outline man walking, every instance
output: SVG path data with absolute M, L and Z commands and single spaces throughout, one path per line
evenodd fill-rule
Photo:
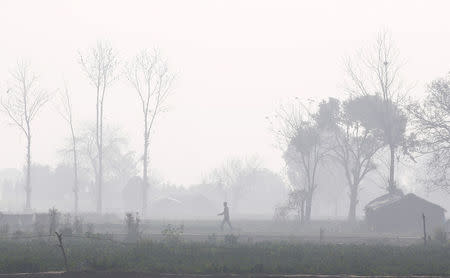
M 223 220 L 221 224 L 221 230 L 223 230 L 224 224 L 227 223 L 231 230 L 232 228 L 233 230 L 230 220 L 229 213 L 229 209 L 226 202 L 223 203 L 224 208 L 223 212 L 218 214 L 218 216 L 222 215 L 224 216 Z

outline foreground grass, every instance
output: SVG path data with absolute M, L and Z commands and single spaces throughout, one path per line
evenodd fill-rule
M 434 246 L 410 246 L 406 247 L 377 245 L 325 245 L 309 243 L 270 242 L 228 245 L 222 243 L 178 242 L 165 242 L 143 241 L 133 244 L 124 244 L 105 240 L 83 239 L 71 239 L 65 241 L 66 249 L 70 270 L 106 270 L 137 271 L 159 273 L 265 273 L 284 274 L 297 273 L 320 274 L 364 274 L 368 275 L 409 274 L 437 275 L 450 274 L 450 247 Z M 61 253 L 53 239 L 47 240 L 13 241 L 0 241 L 0 273 L 31 272 L 62 270 L 64 265 Z

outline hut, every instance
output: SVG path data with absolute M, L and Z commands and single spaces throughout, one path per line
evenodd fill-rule
M 425 215 L 425 220 L 427 233 L 433 232 L 436 228 L 443 227 L 445 222 L 445 209 L 438 205 L 421 198 L 411 193 L 406 195 L 400 194 L 387 194 L 375 199 L 365 206 L 365 211 L 367 224 L 372 231 L 381 232 L 387 232 L 409 234 L 423 234 L 423 224 L 422 215 Z

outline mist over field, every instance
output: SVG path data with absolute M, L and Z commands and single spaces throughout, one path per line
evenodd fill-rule
M 436 259 L 448 251 L 450 196 L 450 44 L 449 3 L 445 1 L 254 1 L 107 1 L 5 0 L 0 3 L 0 198 L 0 246 L 15 252 L 0 257 L 0 273 L 37 272 L 63 269 L 141 271 L 156 273 L 270 273 L 427 274 L 450 274 L 447 261 Z M 36 240 L 48 237 L 56 240 L 65 260 L 50 262 L 55 250 Z M 42 250 L 42 262 L 25 256 L 22 242 L 29 240 L 31 250 Z M 389 266 L 390 247 L 403 254 L 399 269 Z M 199 252 L 184 264 L 187 253 L 169 253 L 185 246 Z M 99 243 L 102 239 L 124 245 L 137 243 L 135 250 Z M 297 258 L 313 256 L 317 249 L 324 261 L 309 261 Z M 336 252 L 361 255 L 362 260 L 348 255 L 340 261 Z M 129 249 L 141 254 L 138 261 L 127 257 Z M 243 254 L 225 250 L 229 247 L 244 248 Z M 211 255 L 218 247 L 223 257 Z M 415 269 L 425 255 L 430 259 Z M 98 255 L 109 249 L 111 257 Z M 326 269 L 327 260 L 337 263 Z M 274 250 L 268 258 L 264 250 Z M 161 260 L 150 249 L 158 250 Z

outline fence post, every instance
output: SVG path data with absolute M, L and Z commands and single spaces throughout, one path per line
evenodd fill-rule
M 426 226 L 425 218 L 426 220 L 425 215 L 423 212 L 422 216 L 423 228 L 423 235 L 424 243 L 425 247 L 427 243 Z
M 55 233 L 57 237 L 58 243 L 59 241 L 58 248 L 59 246 L 61 250 L 63 255 L 64 261 L 66 272 L 70 271 L 69 270 L 68 266 L 67 259 L 63 244 L 62 239 L 62 233 L 55 232 Z

